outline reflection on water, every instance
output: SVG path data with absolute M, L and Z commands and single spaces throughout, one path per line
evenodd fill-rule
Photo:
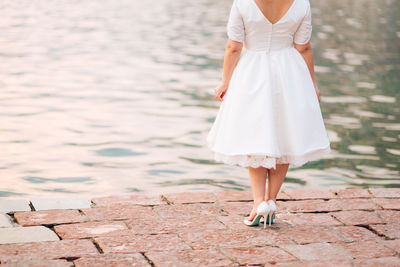
M 168 1 L 160 0 L 154 2 L 134 0 L 2 1 L 0 11 L 0 67 L 1 71 L 0 112 L 0 197 L 9 197 L 81 195 L 93 196 L 110 194 L 233 189 L 241 190 L 250 188 L 247 169 L 214 163 L 212 152 L 205 147 L 205 137 L 216 115 L 220 103 L 213 98 L 212 90 L 220 81 L 226 37 L 225 27 L 231 0 Z M 321 105 L 333 151 L 330 156 L 289 171 L 284 188 L 304 187 L 325 188 L 352 186 L 400 186 L 400 125 L 399 84 L 400 2 L 395 0 L 382 2 L 377 0 L 340 0 L 312 1 L 313 23 L 313 45 L 318 83 L 323 95 Z

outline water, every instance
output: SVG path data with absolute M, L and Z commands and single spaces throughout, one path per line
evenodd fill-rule
M 0 86 L 0 197 L 95 196 L 114 194 L 175 192 L 180 191 L 241 190 L 250 189 L 247 168 L 214 163 L 212 154 L 204 144 L 206 135 L 217 113 L 220 102 L 213 98 L 213 89 L 220 81 L 226 37 L 226 22 L 232 0 L 213 1 L 209 0 L 190 1 L 88 0 L 33 1 L 22 0 L 0 2 Z M 381 186 L 400 187 L 400 107 L 399 103 L 400 85 L 399 71 L 400 67 L 400 2 L 395 0 L 336 0 L 312 1 L 313 23 L 313 46 L 318 84 L 322 94 L 321 106 L 333 151 L 330 156 L 289 171 L 283 188 L 320 188 Z

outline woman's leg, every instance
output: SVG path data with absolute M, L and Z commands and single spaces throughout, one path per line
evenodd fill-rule
M 277 196 L 285 178 L 288 170 L 289 164 L 276 164 L 276 169 L 272 168 L 268 169 L 268 184 L 264 200 L 267 201 L 271 199 L 275 201 L 276 201 Z
M 256 209 L 259 204 L 264 201 L 265 194 L 266 188 L 266 183 L 267 169 L 263 167 L 254 168 L 250 167 L 248 167 L 249 171 L 254 201 L 253 206 L 253 208 L 248 219 L 248 220 L 252 221 L 256 214 Z

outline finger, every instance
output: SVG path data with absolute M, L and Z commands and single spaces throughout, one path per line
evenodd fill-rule
M 223 98 L 226 92 L 225 90 L 221 95 L 221 98 Z

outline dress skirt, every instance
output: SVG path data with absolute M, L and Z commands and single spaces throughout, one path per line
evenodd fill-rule
M 305 61 L 301 54 L 293 46 L 269 52 L 243 49 L 238 62 L 232 74 L 230 82 L 213 124 L 206 138 L 207 145 L 214 153 L 214 161 L 245 167 L 255 167 L 276 168 L 276 164 L 288 163 L 290 167 L 299 167 L 310 161 L 319 159 L 330 152 L 330 143 L 324 123 L 320 107 L 309 70 Z

